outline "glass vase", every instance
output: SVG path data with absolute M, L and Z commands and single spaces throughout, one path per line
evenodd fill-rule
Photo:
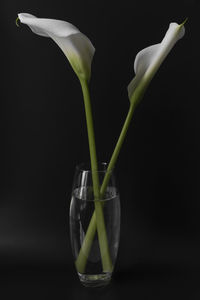
M 120 199 L 118 190 L 116 185 L 114 171 L 110 172 L 106 171 L 107 167 L 107 163 L 102 163 L 98 166 L 98 170 L 95 175 L 98 175 L 100 193 L 96 197 L 93 187 L 93 177 L 94 173 L 91 170 L 90 165 L 86 164 L 82 164 L 76 167 L 73 184 L 70 208 L 70 233 L 72 250 L 75 262 L 76 269 L 80 280 L 83 285 L 89 287 L 94 287 L 105 286 L 110 282 L 116 260 L 118 250 L 120 233 Z M 104 185 L 104 191 L 102 194 L 102 185 L 107 175 L 106 185 Z

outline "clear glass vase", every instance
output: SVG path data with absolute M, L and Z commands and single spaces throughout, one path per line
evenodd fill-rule
M 76 167 L 73 184 L 70 208 L 70 233 L 72 250 L 75 261 L 75 266 L 81 282 L 84 286 L 94 287 L 107 285 L 111 279 L 117 255 L 119 243 L 120 231 L 120 199 L 118 190 L 116 186 L 114 173 L 106 171 L 107 167 L 107 163 L 101 163 L 98 167 L 99 192 L 100 191 L 99 197 L 94 196 L 93 183 L 93 175 L 89 164 L 82 164 Z M 107 175 L 106 185 L 104 185 L 104 190 L 103 195 L 101 187 Z

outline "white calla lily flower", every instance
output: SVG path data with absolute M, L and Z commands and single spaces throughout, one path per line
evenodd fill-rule
M 33 32 L 41 36 L 48 37 L 52 38 L 55 42 L 61 49 L 64 53 L 68 59 L 73 69 L 79 78 L 85 80 L 89 81 L 91 74 L 91 65 L 95 49 L 90 40 L 73 25 L 65 21 L 51 19 L 39 18 L 27 13 L 21 13 L 17 15 L 21 23 L 28 25 Z
M 135 59 L 134 66 L 135 76 L 128 86 L 128 94 L 130 102 L 134 106 L 138 104 L 150 82 L 156 73 L 162 63 L 175 44 L 180 39 L 184 36 L 185 30 L 184 25 L 186 21 L 179 25 L 176 23 L 170 23 L 169 28 L 164 37 L 161 43 L 150 46 L 142 50 L 137 54 Z

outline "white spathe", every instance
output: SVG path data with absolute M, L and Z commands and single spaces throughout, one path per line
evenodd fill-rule
M 89 81 L 91 74 L 91 65 L 95 50 L 95 49 L 90 40 L 73 25 L 65 21 L 57 20 L 53 19 L 39 18 L 27 13 L 19 13 L 18 17 L 21 23 L 28 25 L 33 32 L 41 36 L 48 37 L 52 38 L 61 49 L 64 53 L 68 59 L 72 67 L 79 78 Z
M 161 43 L 150 46 L 142 50 L 137 54 L 135 59 L 134 66 L 135 76 L 128 86 L 128 93 L 129 99 L 131 104 L 135 105 L 139 102 L 143 95 L 151 80 L 168 54 L 171 50 L 177 41 L 183 37 L 185 32 L 184 23 L 180 25 L 176 23 L 170 23 L 169 28 L 164 37 Z

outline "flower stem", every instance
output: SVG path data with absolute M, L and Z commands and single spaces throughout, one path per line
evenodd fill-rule
M 110 161 L 100 190 L 100 197 L 104 198 L 103 197 L 105 192 L 109 181 L 110 180 L 111 172 L 113 169 L 117 159 L 123 143 L 129 126 L 131 121 L 134 110 L 134 106 L 132 105 L 131 104 L 124 124 L 120 135 L 118 141 L 116 145 Z M 84 272 L 87 261 L 87 258 L 89 255 L 92 243 L 93 240 L 95 235 L 96 229 L 96 227 L 98 231 L 98 228 L 96 216 L 96 208 L 95 206 L 95 211 L 92 216 L 85 236 L 84 240 L 77 259 L 76 262 L 76 266 L 78 271 L 80 272 Z
M 122 129 L 118 140 L 111 158 L 105 176 L 100 190 L 100 194 L 103 196 L 105 192 L 111 175 L 111 171 L 112 171 L 114 167 L 120 152 L 122 146 L 129 126 L 134 112 L 134 106 L 132 105 L 131 104 L 125 121 Z
M 87 80 L 80 80 L 81 85 L 83 93 L 86 117 L 88 136 L 89 145 L 90 153 L 91 166 L 93 186 L 94 195 L 95 215 L 99 244 L 103 269 L 104 272 L 112 272 L 112 262 L 110 256 L 109 248 L 108 244 L 106 228 L 104 218 L 102 205 L 100 201 L 100 190 L 98 172 L 97 159 L 95 141 L 94 129 L 93 122 L 89 90 Z M 82 268 L 76 264 L 78 271 L 82 273 Z M 93 239 L 89 239 L 88 244 L 91 247 Z M 84 251 L 82 255 L 87 255 Z M 88 259 L 89 251 L 88 254 L 85 258 Z M 83 262 L 80 263 L 83 264 Z

